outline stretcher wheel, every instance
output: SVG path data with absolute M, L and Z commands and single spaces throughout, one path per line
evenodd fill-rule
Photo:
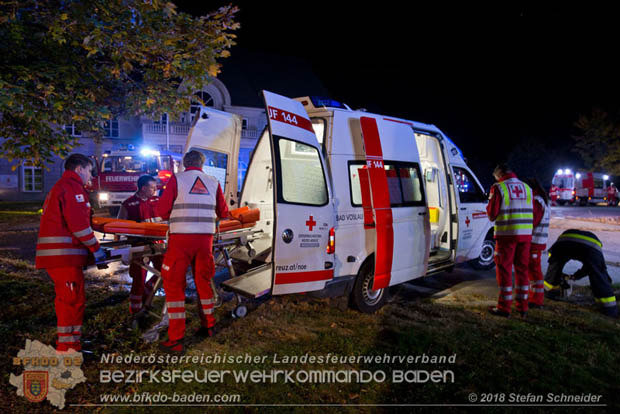
M 247 314 L 247 307 L 244 305 L 239 305 L 233 310 L 232 315 L 235 318 L 242 318 L 246 316 Z

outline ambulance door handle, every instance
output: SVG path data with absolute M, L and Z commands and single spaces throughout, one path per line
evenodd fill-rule
M 419 212 L 418 214 L 419 216 L 423 216 L 427 214 L 427 212 Z
M 467 209 L 467 207 L 461 207 L 460 210 L 462 210 L 462 211 Z

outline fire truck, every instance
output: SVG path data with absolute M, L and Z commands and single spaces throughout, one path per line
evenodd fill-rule
M 123 201 L 137 191 L 137 181 L 141 175 L 152 175 L 157 179 L 158 189 L 162 190 L 172 175 L 179 171 L 182 158 L 181 154 L 165 151 L 160 151 L 144 148 L 139 151 L 130 149 L 117 151 L 106 151 L 97 163 L 96 174 L 89 189 L 92 195 L 91 199 L 95 206 L 109 209 L 111 215 L 115 215 Z
M 553 177 L 552 184 L 558 187 L 558 202 L 560 205 L 567 204 L 574 204 L 578 203 L 582 206 L 589 204 L 594 204 L 607 201 L 607 187 L 609 184 L 609 176 L 603 173 L 585 172 L 574 172 L 569 169 L 559 169 Z

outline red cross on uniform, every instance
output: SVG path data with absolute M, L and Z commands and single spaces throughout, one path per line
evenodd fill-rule
M 309 231 L 312 231 L 314 226 L 317 224 L 313 219 L 313 218 L 312 214 L 309 218 L 309 219 L 305 224 L 309 227 Z
M 516 185 L 515 186 L 511 186 L 510 189 L 511 192 L 516 195 L 517 199 L 520 199 L 523 192 L 523 191 L 520 186 Z

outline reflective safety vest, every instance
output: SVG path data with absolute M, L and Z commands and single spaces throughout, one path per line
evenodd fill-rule
M 185 233 L 196 234 L 214 234 L 216 229 L 215 225 L 216 219 L 216 196 L 219 183 L 215 178 L 197 170 L 187 170 L 176 175 L 177 187 L 177 196 L 173 204 L 169 220 L 171 234 Z
M 538 225 L 533 228 L 531 244 L 546 245 L 548 237 L 548 232 L 550 220 L 549 208 L 541 196 L 535 196 L 534 199 L 536 201 L 543 207 L 543 215 Z
M 532 192 L 530 187 L 516 178 L 510 178 L 495 184 L 500 194 L 501 202 L 499 213 L 495 220 L 495 236 L 531 236 L 533 228 L 533 215 Z

